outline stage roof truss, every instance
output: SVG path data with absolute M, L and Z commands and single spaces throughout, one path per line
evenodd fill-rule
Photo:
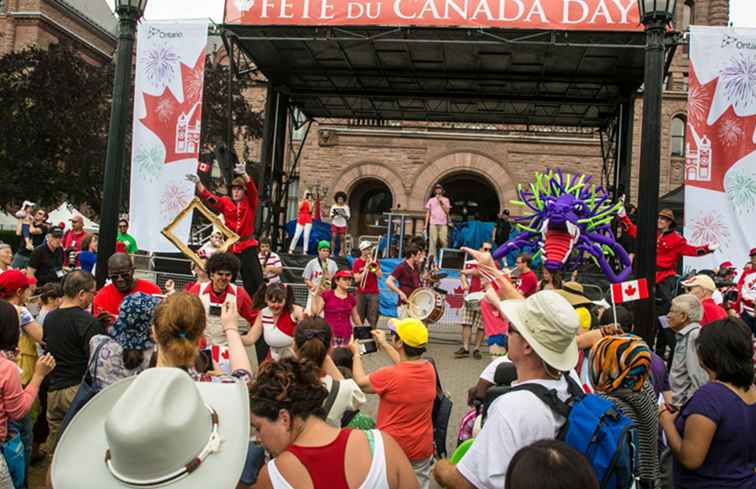
M 281 27 L 242 25 L 224 25 L 225 36 L 240 53 L 234 58 L 238 73 L 263 75 L 308 117 L 318 119 L 359 119 L 570 126 L 605 128 L 616 115 L 619 103 L 642 85 L 645 38 L 642 32 L 532 31 L 509 29 L 385 27 Z

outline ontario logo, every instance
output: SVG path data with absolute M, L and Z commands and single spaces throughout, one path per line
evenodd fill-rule
M 739 50 L 747 49 L 748 50 L 756 50 L 756 40 L 743 40 L 733 36 L 726 34 L 722 38 L 721 47 L 723 48 L 733 46 Z
M 153 26 L 150 26 L 147 33 L 147 38 L 150 39 L 158 38 L 161 39 L 178 39 L 183 38 L 183 32 L 170 32 L 164 31 Z

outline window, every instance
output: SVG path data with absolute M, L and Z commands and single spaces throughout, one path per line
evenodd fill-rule
M 672 119 L 671 128 L 671 136 L 670 147 L 671 156 L 676 157 L 683 157 L 685 154 L 685 137 L 686 121 L 684 116 L 677 115 Z

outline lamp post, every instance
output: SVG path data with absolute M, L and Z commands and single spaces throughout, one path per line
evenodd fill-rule
M 115 0 L 115 11 L 119 18 L 119 35 L 115 71 L 112 106 L 108 136 L 103 192 L 103 201 L 100 216 L 100 229 L 96 271 L 98 288 L 103 286 L 107 276 L 107 261 L 115 251 L 121 196 L 125 150 L 125 139 L 128 116 L 128 94 L 132 72 L 132 60 L 134 41 L 137 23 L 142 16 L 148 0 Z
M 639 333 L 651 346 L 656 331 L 655 294 L 656 243 L 660 164 L 661 128 L 661 109 L 665 56 L 665 46 L 664 42 L 666 30 L 674 15 L 676 0 L 638 0 L 641 21 L 645 27 L 646 36 L 642 131 L 638 195 L 643 197 L 638 203 L 638 246 L 637 263 L 639 276 L 647 279 L 651 299 L 639 303 L 635 322 Z

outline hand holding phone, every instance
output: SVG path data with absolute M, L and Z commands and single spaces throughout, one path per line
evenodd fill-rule
M 370 326 L 358 326 L 353 329 L 354 336 L 359 346 L 361 354 L 373 353 L 378 351 L 377 344 L 372 335 Z

